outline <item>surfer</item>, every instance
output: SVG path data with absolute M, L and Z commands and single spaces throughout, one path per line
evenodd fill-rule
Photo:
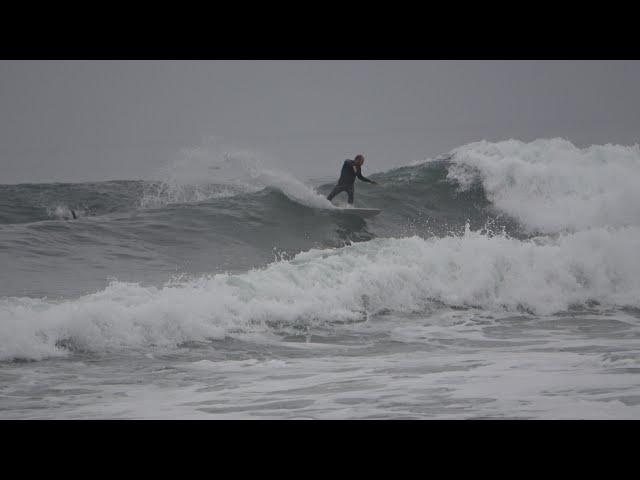
M 330 202 L 339 192 L 346 191 L 348 195 L 348 203 L 353 205 L 354 197 L 354 188 L 355 178 L 357 177 L 362 181 L 376 185 L 379 183 L 363 176 L 361 172 L 361 168 L 364 161 L 363 155 L 357 155 L 354 160 L 346 159 L 343 164 L 340 177 L 337 184 L 327 197 Z

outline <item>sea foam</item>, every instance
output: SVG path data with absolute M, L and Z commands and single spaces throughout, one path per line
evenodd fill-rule
M 377 239 L 337 249 L 309 250 L 287 261 L 281 261 L 241 274 L 221 274 L 153 287 L 115 281 L 102 291 L 75 299 L 56 302 L 44 299 L 4 298 L 0 300 L 0 359 L 23 358 L 35 359 L 77 351 L 97 352 L 125 348 L 174 347 L 184 342 L 251 334 L 270 336 L 282 329 L 303 329 L 315 325 L 368 320 L 380 312 L 412 313 L 425 312 L 441 306 L 476 307 L 495 312 L 520 312 L 546 315 L 593 302 L 613 306 L 640 306 L 640 257 L 636 254 L 640 240 L 640 227 L 596 228 L 586 231 L 520 241 L 504 235 L 488 235 L 467 230 L 464 235 L 436 238 Z
M 469 144 L 453 150 L 448 178 L 457 181 L 462 189 L 468 189 L 476 180 L 481 182 L 490 201 L 499 209 L 516 218 L 526 227 L 539 232 L 550 233 L 564 231 L 576 231 L 591 227 L 640 225 L 640 150 L 639 146 L 593 145 L 586 148 L 578 148 L 569 141 L 557 138 L 553 139 L 541 139 L 528 143 L 512 140 L 493 143 L 484 141 Z

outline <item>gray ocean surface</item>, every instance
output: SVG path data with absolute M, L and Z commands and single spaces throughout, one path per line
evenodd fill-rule
M 581 149 L 562 139 L 545 139 L 527 143 L 514 140 L 464 145 L 442 157 L 371 175 L 381 186 L 356 183 L 356 206 L 382 209 L 380 216 L 364 219 L 337 209 L 324 198 L 334 185 L 331 181 L 303 181 L 240 155 L 209 158 L 171 168 L 157 181 L 127 180 L 95 183 L 0 185 L 0 419 L 180 418 L 207 419 L 640 419 L 640 163 L 639 147 L 607 145 Z M 339 172 L 340 160 L 328 163 L 327 170 Z

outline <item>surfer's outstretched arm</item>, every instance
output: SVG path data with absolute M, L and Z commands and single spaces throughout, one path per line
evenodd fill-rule
M 374 181 L 367 178 L 363 176 L 360 170 L 356 170 L 356 175 L 360 180 L 369 183 L 376 184 L 378 183 Z

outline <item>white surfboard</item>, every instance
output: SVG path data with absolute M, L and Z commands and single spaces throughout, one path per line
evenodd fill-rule
M 359 208 L 339 207 L 336 209 L 342 213 L 357 215 L 364 217 L 372 217 L 377 215 L 382 212 L 380 209 L 370 208 Z

